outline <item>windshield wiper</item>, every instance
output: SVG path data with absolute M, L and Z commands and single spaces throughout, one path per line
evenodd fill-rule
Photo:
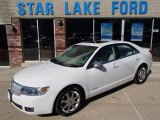
M 57 64 L 62 65 L 63 65 L 63 63 L 59 61 L 55 58 L 53 59 L 50 60 L 50 61 Z
M 71 67 L 79 67 L 81 66 L 71 64 L 67 64 L 63 63 L 64 66 Z
M 82 67 L 77 65 L 68 64 L 61 62 L 54 58 L 55 59 L 51 59 L 50 61 L 56 64 L 63 65 L 61 66 L 74 67 Z

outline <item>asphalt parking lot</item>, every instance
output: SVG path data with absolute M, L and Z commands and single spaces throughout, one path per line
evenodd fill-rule
M 154 63 L 152 68 L 152 72 L 148 79 L 145 83 L 141 85 L 137 85 L 132 83 L 129 83 L 110 91 L 93 98 L 87 101 L 86 104 L 82 110 L 77 113 L 73 115 L 68 117 L 64 117 L 59 115 L 55 115 L 31 116 L 27 115 L 19 111 L 12 106 L 9 102 L 7 96 L 7 90 L 8 88 L 13 75 L 14 75 L 14 73 L 24 68 L 0 68 L 0 120 L 160 120 L 160 63 Z

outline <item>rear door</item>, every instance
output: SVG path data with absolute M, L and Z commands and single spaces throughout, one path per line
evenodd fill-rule
M 127 81 L 132 80 L 135 74 L 136 68 L 137 70 L 137 65 L 138 65 L 141 58 L 141 57 L 138 50 L 136 49 L 132 46 L 128 44 L 124 43 L 125 44 L 117 44 L 117 50 L 119 54 L 119 56 L 118 54 L 119 58 L 117 62 L 118 62 L 119 66 L 119 71 L 120 69 L 119 73 L 118 77 L 119 77 L 118 79 L 123 82 Z

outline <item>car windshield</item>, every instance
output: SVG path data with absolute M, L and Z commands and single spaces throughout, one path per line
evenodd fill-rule
M 71 67 L 80 67 L 84 66 L 84 65 L 88 60 L 93 53 L 97 48 L 98 47 L 92 46 L 79 45 L 75 45 L 73 46 L 72 46 L 66 50 L 61 54 L 55 58 L 50 60 L 52 61 L 51 62 L 61 65 Z

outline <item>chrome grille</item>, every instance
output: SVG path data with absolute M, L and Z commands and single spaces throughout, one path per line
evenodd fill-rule
M 21 92 L 22 86 L 18 84 L 13 81 L 11 85 L 11 90 L 14 94 L 19 96 L 20 94 L 21 96 Z

